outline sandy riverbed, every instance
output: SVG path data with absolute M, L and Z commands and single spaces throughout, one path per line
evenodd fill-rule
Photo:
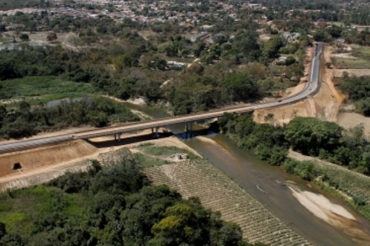
M 299 190 L 298 188 L 293 185 L 288 184 L 289 189 L 292 191 L 292 195 L 312 214 L 316 217 L 324 221 L 333 226 L 343 230 L 346 234 L 351 235 L 353 241 L 354 241 L 359 245 L 369 245 L 370 240 L 370 236 L 359 230 L 354 226 L 358 223 L 354 215 L 347 210 L 343 207 L 332 202 L 324 196 L 320 194 L 316 194 L 312 192 Z

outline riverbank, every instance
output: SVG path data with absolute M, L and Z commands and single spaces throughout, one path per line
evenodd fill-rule
M 370 177 L 348 169 L 344 167 L 325 161 L 319 159 L 314 157 L 306 156 L 294 151 L 290 150 L 288 156 L 290 158 L 300 161 L 308 161 L 312 162 L 316 169 L 326 176 L 315 180 L 322 188 L 332 193 L 337 195 L 342 199 L 352 206 L 364 216 L 370 220 Z
M 369 235 L 362 231 L 357 229 L 355 225 L 359 223 L 356 218 L 356 217 L 343 207 L 332 202 L 324 196 L 320 194 L 316 194 L 312 192 L 301 190 L 297 187 L 291 184 L 287 184 L 293 195 L 308 211 L 316 217 L 326 222 L 331 225 L 336 227 L 342 230 L 346 233 L 350 235 L 355 242 L 359 245 L 367 246 L 370 241 L 370 235 Z

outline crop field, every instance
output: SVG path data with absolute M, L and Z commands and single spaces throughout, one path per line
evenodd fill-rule
M 356 59 L 346 58 L 333 57 L 332 60 L 332 62 L 337 69 L 370 69 L 370 61 L 360 58 Z
M 2 81 L 0 84 L 0 99 L 31 99 L 34 104 L 38 102 L 46 102 L 50 101 L 64 98 L 68 98 L 83 97 L 83 96 L 95 93 L 94 88 L 89 84 L 83 83 L 79 83 L 68 81 L 63 80 L 57 77 L 51 76 L 36 76 L 32 77 L 27 77 L 16 79 Z
M 145 169 L 145 173 L 154 185 L 166 184 L 171 188 L 176 189 L 185 199 L 192 196 L 199 197 L 204 206 L 215 211 L 220 211 L 222 215 L 222 219 L 239 224 L 243 232 L 244 238 L 251 242 L 260 242 L 272 245 L 309 245 L 309 243 L 281 221 L 265 208 L 256 200 L 236 183 L 206 160 L 200 159 L 195 160 L 189 160 L 174 164 L 167 164 Z
M 359 47 L 361 48 L 357 48 L 352 51 L 353 56 L 358 57 L 365 59 L 370 59 L 370 47 Z

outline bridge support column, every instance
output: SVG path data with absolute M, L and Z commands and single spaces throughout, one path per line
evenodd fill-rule
M 191 138 L 193 134 L 192 135 L 193 127 L 193 122 L 189 122 L 185 124 L 185 138 L 188 138 L 188 135 L 190 139 Z
M 114 134 L 114 137 L 115 141 L 120 141 L 121 139 L 121 134 Z
M 191 139 L 193 135 L 193 122 L 191 122 L 190 121 L 189 125 L 188 129 L 189 127 L 189 133 Z
M 157 139 L 159 136 L 159 132 L 158 134 L 159 127 L 157 127 L 155 128 L 155 132 Z

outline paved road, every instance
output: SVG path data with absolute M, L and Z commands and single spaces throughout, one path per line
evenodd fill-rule
M 322 54 L 323 44 L 317 44 L 315 48 L 315 53 L 312 62 L 310 77 L 310 81 L 301 92 L 291 97 L 276 101 L 267 103 L 257 104 L 249 106 L 229 108 L 182 116 L 171 117 L 152 120 L 136 123 L 127 124 L 122 126 L 104 128 L 77 133 L 73 135 L 69 134 L 65 134 L 52 137 L 42 138 L 27 140 L 22 140 L 15 142 L 0 145 L 0 153 L 12 152 L 18 150 L 27 149 L 38 146 L 58 143 L 74 139 L 87 139 L 95 137 L 106 136 L 147 129 L 172 125 L 182 123 L 191 122 L 219 117 L 226 113 L 241 113 L 250 112 L 254 110 L 259 109 L 280 106 L 294 103 L 303 99 L 316 92 L 319 88 L 320 55 Z

